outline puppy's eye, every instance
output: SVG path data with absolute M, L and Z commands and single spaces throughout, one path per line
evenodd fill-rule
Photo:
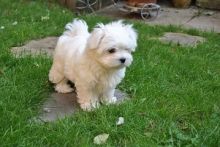
M 110 53 L 115 53 L 116 51 L 116 49 L 114 48 L 112 48 L 107 51 Z

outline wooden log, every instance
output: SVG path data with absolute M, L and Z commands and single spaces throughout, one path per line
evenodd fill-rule
M 76 6 L 76 0 L 59 0 L 59 2 L 60 4 L 65 6 L 66 7 L 71 10 L 75 10 Z
M 179 8 L 186 8 L 190 6 L 191 2 L 191 0 L 172 0 L 174 7 Z

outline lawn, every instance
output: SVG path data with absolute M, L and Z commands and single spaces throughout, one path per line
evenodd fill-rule
M 104 106 L 92 112 L 87 112 L 79 111 L 76 115 L 51 123 L 40 124 L 31 122 L 30 119 L 38 115 L 40 106 L 53 89 L 53 87 L 48 81 L 48 72 L 53 60 L 43 55 L 35 57 L 28 56 L 21 58 L 15 58 L 10 52 L 11 46 L 19 46 L 32 39 L 42 38 L 46 36 L 57 36 L 61 34 L 66 23 L 72 20 L 75 16 L 70 11 L 55 4 L 48 4 L 47 1 L 11 0 L 0 0 L 0 102 L 0 146 L 94 146 L 93 139 L 96 135 L 103 133 L 108 133 L 109 137 L 105 146 L 214 146 L 220 146 L 220 34 L 212 32 L 202 32 L 195 30 L 188 30 L 172 26 L 165 27 L 161 26 L 148 26 L 141 22 L 132 22 L 139 33 L 138 46 L 137 50 L 134 54 L 134 61 L 131 67 L 127 71 L 126 76 L 122 83 L 119 85 L 119 89 L 125 91 L 130 95 L 131 99 L 120 105 Z M 161 43 L 156 39 L 152 39 L 163 35 L 164 32 L 183 32 L 189 34 L 202 36 L 206 38 L 206 42 L 194 48 Z M 86 20 L 91 28 L 98 22 L 108 22 L 112 19 L 96 16 L 80 16 Z M 125 123 L 121 126 L 116 126 L 115 122 L 119 116 L 124 117 Z

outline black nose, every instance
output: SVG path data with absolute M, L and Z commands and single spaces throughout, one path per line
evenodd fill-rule
M 126 59 L 124 58 L 122 58 L 120 59 L 121 63 L 125 63 Z

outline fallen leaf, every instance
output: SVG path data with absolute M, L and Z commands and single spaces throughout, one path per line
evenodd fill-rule
M 41 16 L 41 20 L 44 21 L 45 20 L 49 20 L 51 18 L 48 16 Z
M 13 25 L 17 25 L 19 23 L 16 21 L 11 24 Z
M 214 103 L 214 108 L 213 108 L 215 113 L 220 113 L 220 108 L 215 104 Z
M 99 144 L 104 144 L 107 140 L 109 136 L 109 134 L 104 133 L 99 135 L 98 135 L 93 139 L 93 143 L 96 144 L 101 145 Z
M 119 117 L 116 123 L 116 125 L 120 125 L 124 124 L 124 118 L 123 117 Z
M 47 113 L 50 113 L 51 111 L 51 109 L 49 108 L 43 108 L 43 111 Z
M 35 66 L 38 67 L 39 67 L 39 64 L 38 63 L 34 63 Z
M 144 112 L 139 112 L 136 114 L 143 116 L 148 115 Z
M 150 132 L 146 132 L 143 134 L 147 137 L 151 138 L 153 134 Z

